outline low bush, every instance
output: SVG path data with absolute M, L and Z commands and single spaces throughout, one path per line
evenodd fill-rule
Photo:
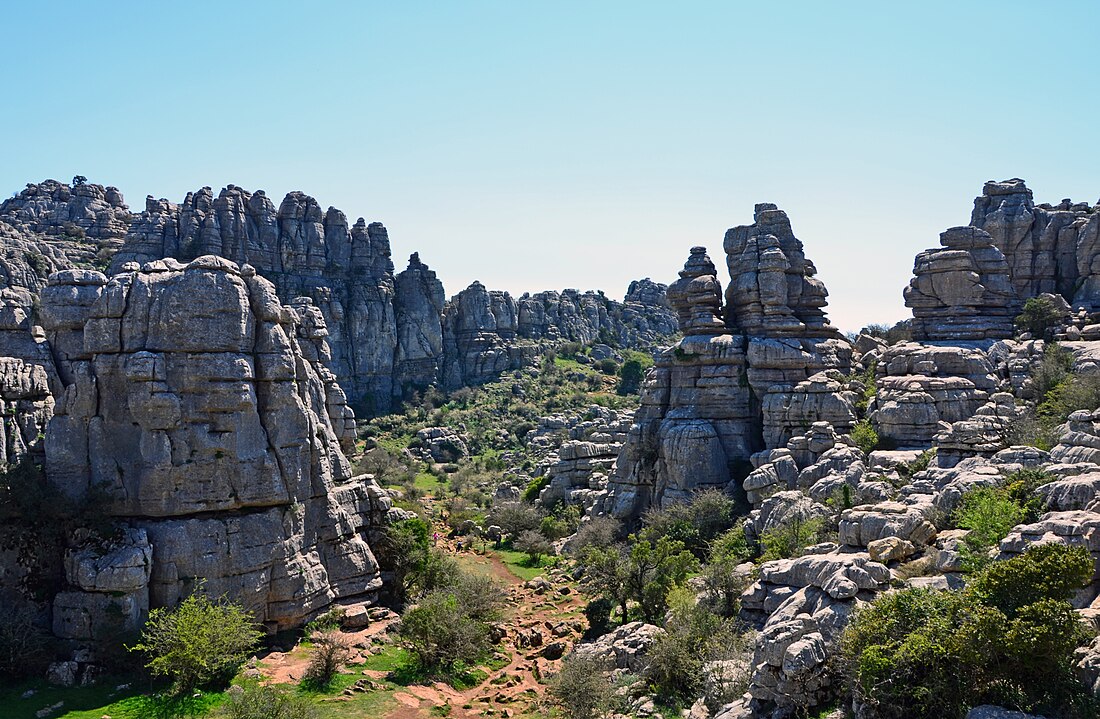
M 775 560 L 800 556 L 806 547 L 823 541 L 825 530 L 824 520 L 820 518 L 806 518 L 796 515 L 786 523 L 775 527 L 765 532 L 760 538 L 761 552 L 759 559 L 761 563 Z
M 710 543 L 733 525 L 735 505 L 731 498 L 717 489 L 704 489 L 694 493 L 688 501 L 669 504 L 648 510 L 642 517 L 643 529 L 639 536 L 652 543 L 661 536 L 682 542 L 687 549 L 700 558 L 705 557 Z
M 313 634 L 310 638 L 313 645 L 310 655 L 309 663 L 303 677 L 303 683 L 311 687 L 321 689 L 328 688 L 339 671 L 350 659 L 352 655 L 351 639 L 337 630 L 331 630 Z
M 226 692 L 227 700 L 217 715 L 232 719 L 316 719 L 318 715 L 316 710 L 307 698 L 298 696 L 278 686 L 249 683 L 232 687 Z
M 1015 319 L 1015 326 L 1022 331 L 1030 333 L 1036 339 L 1042 339 L 1046 337 L 1057 327 L 1061 324 L 1063 316 L 1053 301 L 1047 297 L 1033 297 L 1026 300 L 1022 312 Z
M 262 633 L 256 629 L 252 616 L 239 605 L 228 601 L 216 601 L 203 594 L 204 587 L 200 583 L 195 592 L 182 601 L 175 609 L 157 608 L 151 611 L 138 643 L 130 650 L 142 652 L 147 658 L 146 666 L 153 675 L 170 678 L 176 694 L 216 682 L 228 682 L 259 643 Z
M 1009 498 L 1004 491 L 998 488 L 979 488 L 964 494 L 960 503 L 953 515 L 954 525 L 968 531 L 964 541 L 969 551 L 966 560 L 970 570 L 982 567 L 988 560 L 987 551 L 1007 535 L 1012 528 L 1023 521 L 1026 516 L 1025 510 Z
M 672 590 L 669 596 L 669 610 L 663 634 L 658 635 L 649 650 L 646 676 L 659 697 L 687 702 L 698 696 L 701 691 L 705 665 L 709 662 L 734 658 L 745 646 L 732 621 L 719 617 L 697 603 L 692 592 L 683 588 Z M 740 694 L 734 689 L 731 694 Z
M 610 667 L 602 661 L 571 655 L 562 664 L 557 674 L 551 677 L 549 684 L 550 693 L 565 714 L 572 719 L 598 719 L 608 715 L 616 703 L 616 697 L 610 675 Z
M 490 577 L 465 572 L 449 557 L 432 550 L 422 586 L 424 590 L 417 595 L 417 602 L 403 611 L 399 634 L 403 646 L 413 654 L 417 671 L 429 674 L 450 673 L 462 663 L 471 662 L 485 654 L 490 646 L 489 624 L 498 619 L 505 594 Z
M 856 422 L 851 431 L 850 436 L 860 450 L 867 454 L 875 450 L 878 446 L 880 442 L 879 436 L 869 420 L 864 419 Z
M 1090 638 L 1067 599 L 1092 576 L 1092 561 L 1085 549 L 1042 544 L 1013 559 L 991 564 L 962 592 L 907 589 L 886 594 L 858 610 L 841 640 L 840 670 L 866 717 L 880 719 L 923 717 L 962 718 L 971 706 L 993 704 L 1028 712 L 1067 717 L 1090 716 L 1100 707 L 1073 674 L 1073 652 Z
M 543 557 L 553 552 L 553 547 L 549 540 L 540 532 L 535 530 L 525 530 L 514 540 L 514 547 L 527 555 L 528 566 L 537 566 Z

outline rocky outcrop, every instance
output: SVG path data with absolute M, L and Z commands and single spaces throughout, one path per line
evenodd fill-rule
M 464 386 L 485 383 L 505 371 L 518 368 L 530 362 L 537 353 L 533 346 L 528 345 L 526 361 L 524 355 L 524 347 L 515 344 L 518 317 L 516 304 L 508 293 L 489 290 L 479 282 L 475 282 L 449 301 L 443 313 L 443 344 L 444 348 L 442 386 L 449 391 Z
M 516 332 L 519 337 L 536 341 L 593 343 L 601 342 L 642 349 L 655 349 L 677 332 L 676 320 L 665 296 L 666 287 L 647 278 L 632 282 L 622 303 L 607 298 L 602 292 L 592 291 L 580 292 L 574 289 L 525 294 L 516 300 L 517 311 Z
M 823 283 L 815 277 L 817 269 L 805 255 L 801 241 L 795 237 L 787 214 L 770 203 L 762 203 L 755 206 L 753 225 L 734 227 L 725 234 L 724 245 L 731 282 L 726 292 L 730 325 L 741 328 L 747 335 L 805 337 L 835 337 L 839 334 L 828 323 L 823 310 L 827 303 L 827 292 Z
M 970 419 L 1001 386 L 986 352 L 974 347 L 938 347 L 909 342 L 895 345 L 884 351 L 877 367 L 877 393 L 873 408 L 869 407 L 871 420 L 880 435 L 893 441 L 900 448 L 929 448 L 937 434 L 950 432 L 952 423 Z
M 410 256 L 407 269 L 397 275 L 395 281 L 394 310 L 397 333 L 394 387 L 403 392 L 410 388 L 425 387 L 437 381 L 442 371 L 443 355 L 443 332 L 441 320 L 445 303 L 445 292 L 442 284 L 428 266 L 421 261 L 417 252 Z
M 904 293 L 905 304 L 913 310 L 913 338 L 919 341 L 934 340 L 977 340 L 1010 338 L 1013 334 L 1013 320 L 1020 306 L 1016 293 L 1010 281 L 1010 268 L 1004 255 L 986 231 L 972 227 L 954 227 L 940 234 L 941 248 L 927 250 L 917 255 L 914 265 L 914 276 Z
M 606 512 L 621 518 L 635 517 L 650 506 L 683 499 L 701 487 L 720 487 L 735 492 L 751 467 L 748 459 L 761 450 L 780 447 L 819 421 L 834 421 L 845 430 L 855 421 L 854 399 L 842 377 L 850 369 L 852 349 L 824 319 L 825 290 L 792 230 L 786 214 L 771 205 L 757 205 L 754 225 L 735 228 L 726 233 L 727 264 L 733 280 L 723 296 L 718 273 L 703 247 L 693 247 L 678 280 L 668 287 L 668 297 L 684 337 L 676 346 L 660 352 L 643 388 L 641 405 L 608 485 L 608 496 L 594 506 L 594 513 Z
M 1009 436 L 1014 423 L 1020 419 L 1023 413 L 1022 408 L 1017 408 L 1014 396 L 1006 391 L 991 395 L 990 401 L 978 408 L 971 417 L 952 423 L 950 428 L 934 436 L 937 461 L 940 467 L 952 467 L 964 458 L 975 456 L 991 457 L 1010 446 Z
M 382 520 L 390 501 L 372 481 L 353 477 L 340 445 L 350 415 L 324 365 L 328 355 L 324 317 L 307 299 L 288 307 L 279 301 L 274 285 L 253 270 L 207 254 L 183 265 L 171 259 L 123 265 L 111 280 L 96 272 L 73 270 L 54 274 L 42 296 L 42 313 L 63 386 L 45 436 L 47 478 L 70 496 L 79 497 L 94 485 L 109 493 L 109 512 L 147 539 L 152 551 L 147 585 L 149 606 L 171 605 L 205 579 L 207 592 L 237 599 L 273 628 L 291 627 L 342 597 L 373 594 L 382 583 L 366 534 Z M 55 617 L 85 613 L 98 604 L 73 590 L 55 599 Z M 91 589 L 68 577 L 86 595 Z
M 1074 307 L 1084 307 L 1090 310 L 1100 309 L 1100 218 L 1094 206 L 1065 199 L 1056 205 L 1034 203 L 1033 194 L 1022 179 L 986 182 L 981 196 L 975 199 L 970 224 L 987 232 L 1006 258 L 1015 292 L 1022 300 L 1045 292 L 1061 294 Z
M 388 235 L 381 223 L 368 224 L 361 218 L 352 226 L 342 212 L 330 207 L 326 212 L 313 198 L 300 192 L 289 192 L 277 209 L 263 191 L 252 193 L 231 184 L 215 196 L 209 186 L 188 194 L 180 205 L 147 197 L 145 210 L 135 219 L 124 246 L 115 257 L 111 269 L 117 273 L 128 261 L 142 263 L 167 258 L 187 261 L 209 253 L 255 267 L 259 274 L 274 283 L 277 294 L 285 303 L 299 296 L 310 297 L 325 319 L 332 351 L 331 368 L 352 400 L 372 411 L 388 409 L 393 401 L 394 364 L 398 333 L 394 310 L 394 280 Z
M 70 264 L 105 266 L 122 244 L 131 222 L 132 216 L 118 189 L 87 182 L 83 177 L 76 177 L 71 185 L 52 180 L 28 184 L 24 190 L 0 204 L 0 219 L 12 228 L 40 245 L 36 252 L 55 261 L 64 258 L 63 265 L 51 269 L 62 269 Z M 49 273 L 40 271 L 45 267 L 38 267 L 35 273 L 44 281 Z

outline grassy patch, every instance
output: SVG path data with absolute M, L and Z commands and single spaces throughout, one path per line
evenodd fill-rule
M 544 557 L 536 564 L 531 564 L 526 553 L 504 548 L 492 549 L 500 558 L 502 562 L 511 573 L 522 580 L 530 580 L 545 573 L 546 569 L 556 564 L 556 558 Z
M 134 679 L 111 677 L 89 687 L 63 688 L 50 686 L 43 679 L 0 688 L 0 715 L 7 719 L 35 719 L 37 711 L 64 701 L 61 709 L 49 715 L 50 719 L 98 719 L 108 714 L 113 719 L 155 719 L 161 716 L 175 717 L 204 716 L 226 699 L 223 692 L 203 693 L 196 697 L 189 696 L 175 699 L 166 699 L 141 693 L 145 685 Z M 35 695 L 22 700 L 22 693 L 34 689 Z M 131 687 L 126 689 L 115 688 L 127 684 Z

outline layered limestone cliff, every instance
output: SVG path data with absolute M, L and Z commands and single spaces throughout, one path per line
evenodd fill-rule
M 184 265 L 172 259 L 123 264 L 111 279 L 94 271 L 70 270 L 54 274 L 42 294 L 42 315 L 61 385 L 45 435 L 47 479 L 75 498 L 95 487 L 109 495 L 108 513 L 128 528 L 128 539 L 109 552 L 74 558 L 66 568 L 69 587 L 54 600 L 54 632 L 66 639 L 92 641 L 112 611 L 120 611 L 135 624 L 149 606 L 171 606 L 203 580 L 206 592 L 239 600 L 273 630 L 295 625 L 334 602 L 351 597 L 370 597 L 382 584 L 367 534 L 382 523 L 390 502 L 370 478 L 353 476 L 340 444 L 354 436 L 345 399 L 326 363 L 329 359 L 323 314 L 305 298 L 288 307 L 279 301 L 274 286 L 251 267 L 206 254 Z
M 731 281 L 724 294 L 717 270 L 703 247 L 694 247 L 678 279 L 666 293 L 685 338 L 661 353 L 643 388 L 642 403 L 609 482 L 607 495 L 592 510 L 632 519 L 650 506 L 681 500 L 697 489 L 714 486 L 738 494 L 754 453 L 781 446 L 820 420 L 848 429 L 855 420 L 854 397 L 839 379 L 850 370 L 852 350 L 825 318 L 826 292 L 784 212 L 769 204 L 757 205 L 753 224 L 730 229 L 724 243 Z
M 624 302 L 612 301 L 599 292 L 543 292 L 518 299 L 475 283 L 447 303 L 442 284 L 414 252 L 407 269 L 395 276 L 388 234 L 382 223 L 352 222 L 337 208 L 323 209 L 315 199 L 301 192 L 289 192 L 277 207 L 263 191 L 251 192 L 231 184 L 216 194 L 209 186 L 188 194 L 180 204 L 147 196 L 143 212 L 132 215 L 117 189 L 77 180 L 81 184 L 68 185 L 51 180 L 34 184 L 0 206 L 0 285 L 39 292 L 54 271 L 74 268 L 103 269 L 116 274 L 128 262 L 143 263 L 168 258 L 186 262 L 204 255 L 217 255 L 240 265 L 249 264 L 273 284 L 282 302 L 308 296 L 325 319 L 332 356 L 330 367 L 353 404 L 367 414 L 388 411 L 411 391 L 435 384 L 451 389 L 492 379 L 502 370 L 519 366 L 538 354 L 537 345 L 597 341 L 650 350 L 672 337 L 677 328 L 663 295 L 664 287 L 647 279 L 632 283 Z M 482 312 L 485 296 L 490 296 L 491 311 Z

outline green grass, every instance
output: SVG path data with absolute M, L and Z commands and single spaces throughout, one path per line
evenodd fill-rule
M 170 701 L 141 693 L 147 687 L 144 682 L 131 678 L 106 677 L 97 684 L 87 687 L 63 688 L 50 686 L 43 679 L 0 688 L 0 715 L 7 719 L 35 719 L 36 712 L 59 702 L 65 702 L 60 710 L 49 715 L 49 719 L 99 719 L 106 714 L 115 719 L 155 719 L 159 716 L 206 716 L 226 699 L 224 692 L 203 693 L 198 697 L 187 697 Z M 36 693 L 28 699 L 21 699 L 22 694 L 32 688 Z M 118 685 L 131 684 L 129 689 L 116 689 Z
M 367 657 L 364 663 L 355 666 L 356 668 L 368 670 L 381 671 L 394 671 L 404 666 L 411 660 L 411 656 L 408 651 L 401 647 L 392 645 L 387 647 L 381 652 Z
M 526 581 L 544 574 L 547 568 L 554 566 L 555 562 L 553 558 L 544 558 L 536 565 L 529 565 L 526 553 L 504 548 L 493 548 L 492 551 L 496 553 L 509 571 L 518 578 Z

